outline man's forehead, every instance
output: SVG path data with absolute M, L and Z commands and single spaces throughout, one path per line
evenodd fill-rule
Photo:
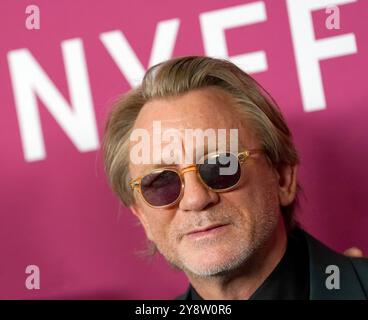
M 165 149 L 166 146 L 175 144 L 177 150 L 179 148 L 187 152 L 195 152 L 199 149 L 208 152 L 212 152 L 218 149 L 228 150 L 233 148 L 235 145 L 252 145 L 255 141 L 255 136 L 250 128 L 247 128 L 238 122 L 228 126 L 221 124 L 216 125 L 213 123 L 204 123 L 200 126 L 191 125 L 191 122 L 185 119 L 175 120 L 168 120 L 156 119 L 141 127 L 135 125 L 130 136 L 130 149 L 136 144 L 145 139 L 145 142 L 150 144 L 151 148 L 159 145 L 161 149 Z M 132 136 L 136 136 L 133 140 Z
M 234 116 L 225 112 L 221 114 L 221 113 L 213 109 L 212 113 L 196 112 L 192 113 L 191 111 L 163 109 L 159 114 L 153 110 L 142 112 L 134 125 L 134 129 L 140 128 L 148 130 L 152 133 L 154 129 L 154 123 L 159 121 L 162 129 L 167 131 L 173 129 L 180 131 L 183 135 L 186 129 L 214 129 L 216 130 L 222 128 L 226 129 L 235 128 L 241 129 L 239 128 L 243 126 L 238 116 Z
M 211 126 L 216 125 L 229 125 L 233 122 L 237 122 L 239 119 L 234 112 L 234 102 L 229 94 L 218 88 L 210 87 L 193 90 L 178 96 L 165 97 L 155 98 L 147 102 L 142 108 L 136 120 L 136 125 L 140 127 L 145 126 L 148 128 L 154 119 L 160 120 L 169 126 L 182 127 L 202 127 L 209 122 Z

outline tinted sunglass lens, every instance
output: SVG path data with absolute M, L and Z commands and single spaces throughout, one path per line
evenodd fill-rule
M 181 191 L 181 180 L 179 176 L 176 172 L 168 170 L 163 170 L 152 173 L 142 178 L 141 183 L 141 191 L 143 196 L 148 203 L 154 206 L 164 206 L 173 203 L 177 200 L 180 195 Z
M 211 156 L 204 161 L 204 163 L 199 165 L 199 173 L 202 179 L 209 187 L 213 189 L 220 190 L 226 189 L 234 186 L 239 180 L 241 175 L 241 171 L 238 159 L 234 154 L 230 153 L 225 153 Z

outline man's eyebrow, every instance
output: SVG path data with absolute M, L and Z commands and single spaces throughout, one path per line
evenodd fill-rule
M 157 164 L 153 164 L 148 167 L 144 168 L 141 172 L 139 176 L 143 176 L 148 174 L 152 171 L 157 169 L 168 168 L 177 168 L 177 164 L 169 164 L 163 163 L 159 163 Z
M 152 171 L 157 169 L 168 168 L 178 168 L 179 164 L 173 163 L 168 163 L 162 162 L 160 163 L 152 164 L 142 170 L 140 176 L 143 176 L 150 173 Z M 208 144 L 207 144 L 203 146 L 203 154 L 200 154 L 198 158 L 196 160 L 196 150 L 192 151 L 194 152 L 192 159 L 194 163 L 201 160 L 203 157 L 209 154 L 217 152 L 221 152 L 216 144 L 215 148 L 209 148 Z M 238 151 L 244 150 L 247 149 L 241 146 L 238 146 Z M 230 151 L 230 150 L 229 146 L 225 147 L 226 152 Z M 185 153 L 184 151 L 183 157 L 185 158 Z
M 178 165 L 174 163 L 169 164 L 165 163 L 160 163 L 158 164 L 153 164 L 149 169 L 151 170 L 163 168 L 168 167 L 177 167 Z
M 215 148 L 209 148 L 208 145 L 205 145 L 203 151 L 203 155 L 199 155 L 199 158 L 196 160 L 200 160 L 202 156 L 206 156 L 206 155 L 214 153 L 231 152 L 231 147 L 229 146 L 224 147 L 226 148 L 220 149 L 216 144 Z M 239 151 L 246 150 L 247 148 L 241 145 L 238 145 L 237 148 L 238 153 Z

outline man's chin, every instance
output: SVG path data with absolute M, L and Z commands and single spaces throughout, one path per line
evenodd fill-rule
M 230 264 L 227 262 L 218 262 L 214 263 L 209 263 L 203 264 L 191 263 L 185 264 L 183 270 L 188 276 L 197 277 L 212 277 L 219 276 L 227 274 L 233 270 L 238 266 L 236 265 Z
M 248 255 L 245 250 L 239 253 L 228 251 L 225 255 L 223 250 L 212 248 L 208 248 L 205 250 L 195 250 L 189 254 L 185 256 L 186 258 L 182 260 L 182 268 L 184 272 L 191 274 L 194 276 L 206 277 L 220 275 L 231 271 L 236 269 L 246 261 Z

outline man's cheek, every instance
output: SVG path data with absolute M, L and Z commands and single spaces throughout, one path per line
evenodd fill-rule
M 168 240 L 167 236 L 168 232 L 168 227 L 167 225 L 156 220 L 151 226 L 151 233 L 153 238 L 152 241 L 159 244 L 164 245 Z

